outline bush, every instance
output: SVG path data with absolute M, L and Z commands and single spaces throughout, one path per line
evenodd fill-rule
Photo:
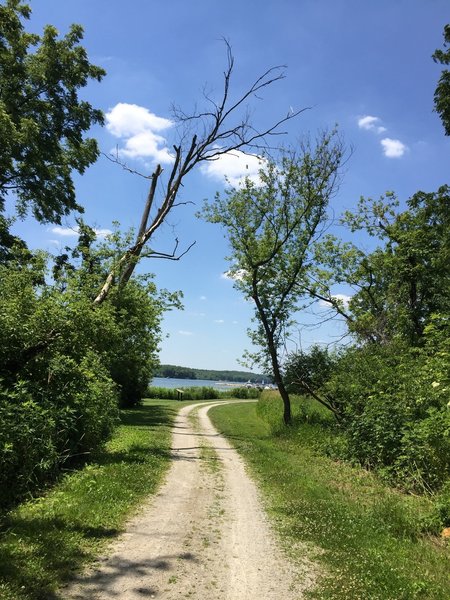
M 182 398 L 184 400 L 199 400 L 220 399 L 222 396 L 220 391 L 210 387 L 184 387 L 179 389 L 184 391 Z M 146 397 L 149 398 L 176 400 L 178 399 L 178 394 L 177 389 L 173 388 L 153 387 L 149 387 L 146 393 Z
M 450 469 L 450 411 L 447 405 L 450 386 L 450 339 L 446 334 L 445 327 L 430 326 L 426 334 L 426 342 L 423 348 L 410 348 L 404 344 L 374 345 L 348 351 L 341 359 L 327 386 L 328 393 L 334 397 L 343 415 L 342 423 L 347 437 L 347 458 L 356 459 L 364 466 L 375 468 L 390 481 L 407 489 L 422 491 L 438 490 L 447 480 Z
M 116 388 L 98 359 L 91 351 L 79 363 L 65 356 L 54 356 L 49 365 L 51 375 L 46 386 L 33 382 L 20 382 L 11 389 L 0 388 L 0 508 L 4 508 L 37 490 L 47 483 L 55 479 L 61 470 L 78 462 L 97 449 L 110 437 L 118 417 L 118 400 Z
M 54 411 L 41 405 L 34 401 L 23 383 L 18 383 L 11 392 L 0 388 L 0 508 L 5 508 L 21 497 L 37 488 L 50 478 L 56 474 L 58 466 L 58 453 L 56 447 L 56 426 L 54 418 Z
M 450 479 L 444 485 L 441 490 L 436 499 L 436 504 L 435 502 L 437 516 L 442 524 L 441 526 L 450 527 Z

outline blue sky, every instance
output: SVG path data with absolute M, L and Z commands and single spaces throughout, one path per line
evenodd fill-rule
M 65 33 L 71 23 L 81 23 L 85 29 L 84 44 L 93 63 L 103 66 L 108 73 L 102 83 L 90 83 L 82 95 L 107 115 L 107 127 L 92 130 L 106 154 L 117 147 L 131 167 L 150 173 L 155 160 L 168 160 L 172 132 L 170 107 L 174 102 L 188 112 L 201 100 L 205 83 L 212 92 L 220 92 L 226 55 L 222 37 L 229 39 L 236 60 L 232 91 L 236 96 L 270 66 L 287 64 L 286 77 L 251 102 L 255 124 L 272 124 L 291 109 L 312 108 L 288 124 L 285 142 L 293 144 L 305 134 L 338 124 L 347 145 L 353 149 L 339 193 L 332 203 L 335 215 L 355 205 L 360 195 L 376 197 L 391 189 L 403 200 L 418 190 L 432 191 L 449 180 L 449 141 L 433 108 L 433 94 L 441 68 L 430 59 L 434 50 L 442 45 L 443 26 L 450 21 L 449 0 L 231 0 L 219 2 L 201 0 L 156 2 L 145 0 L 79 0 L 72 2 L 31 0 L 33 14 L 27 29 L 38 32 L 49 22 Z M 182 199 L 196 204 L 177 208 L 156 240 L 155 249 L 170 252 L 176 235 L 184 247 L 196 240 L 196 246 L 179 262 L 146 260 L 139 269 L 155 273 L 157 286 L 183 290 L 185 310 L 169 313 L 163 323 L 165 337 L 161 349 L 160 362 L 203 368 L 233 369 L 249 344 L 246 334 L 253 308 L 233 290 L 232 282 L 222 276 L 227 271 L 227 245 L 219 228 L 194 218 L 204 198 L 213 199 L 215 192 L 224 188 L 223 174 L 231 168 L 237 177 L 241 166 L 223 161 L 214 172 L 196 171 L 186 180 Z M 78 200 L 85 208 L 85 219 L 100 229 L 111 229 L 113 221 L 119 221 L 123 229 L 138 227 L 147 184 L 102 158 L 82 177 L 76 177 Z M 75 219 L 68 218 L 62 227 L 40 226 L 29 220 L 18 223 L 15 230 L 33 246 L 54 251 L 77 240 L 70 231 Z M 333 341 L 342 333 L 341 325 L 330 323 L 317 329 L 301 329 L 294 337 L 302 346 Z M 311 323 L 311 314 L 300 318 Z

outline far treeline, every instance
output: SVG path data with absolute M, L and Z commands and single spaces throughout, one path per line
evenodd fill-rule
M 242 382 L 260 383 L 269 381 L 271 377 L 242 371 L 223 371 L 200 369 L 171 365 L 162 365 L 155 371 L 155 377 L 178 378 L 182 379 L 203 380 L 217 381 Z

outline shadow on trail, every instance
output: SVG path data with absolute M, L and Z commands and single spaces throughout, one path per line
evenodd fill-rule
M 159 589 L 152 585 L 152 575 L 158 571 L 170 571 L 175 570 L 177 561 L 199 562 L 193 553 L 188 552 L 177 555 L 170 555 L 139 561 L 130 560 L 117 557 L 113 557 L 102 564 L 101 569 L 95 570 L 92 574 L 76 578 L 73 582 L 82 584 L 80 592 L 70 597 L 77 599 L 84 600 L 88 597 L 93 597 L 97 594 L 101 594 L 105 597 L 112 598 L 120 597 L 128 590 L 114 590 L 115 585 L 122 577 L 131 578 L 136 577 L 136 583 L 146 581 L 149 585 L 135 587 L 133 591 L 143 596 L 158 597 Z M 60 598 L 64 597 L 63 593 Z
M 58 578 L 65 579 L 72 573 L 74 568 L 81 566 L 88 558 L 92 559 L 93 555 L 83 550 L 82 540 L 89 538 L 99 540 L 103 538 L 114 538 L 119 532 L 116 528 L 95 527 L 85 526 L 81 523 L 68 523 L 62 518 L 56 516 L 47 518 L 33 517 L 22 517 L 15 515 L 11 515 L 6 520 L 5 526 L 20 540 L 20 552 L 5 544 L 0 549 L 0 579 L 7 581 L 15 588 L 27 591 L 36 590 L 27 597 L 38 599 L 53 599 L 51 579 L 57 574 Z M 24 568 L 28 553 L 32 553 L 36 564 L 45 564 L 46 574 Z M 49 572 L 53 577 L 47 577 Z
M 177 413 L 177 407 L 171 408 L 163 406 L 151 405 L 144 405 L 129 409 L 125 409 L 121 411 L 121 423 L 128 426 L 147 427 L 154 427 L 167 425 L 171 425 L 173 419 Z

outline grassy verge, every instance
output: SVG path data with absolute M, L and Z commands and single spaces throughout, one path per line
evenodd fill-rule
M 370 473 L 343 463 L 331 460 L 321 452 L 321 437 L 330 436 L 330 432 L 321 425 L 306 424 L 286 430 L 273 431 L 266 419 L 259 418 L 254 404 L 242 404 L 235 406 L 214 407 L 210 413 L 215 426 L 227 436 L 246 459 L 265 493 L 268 510 L 280 532 L 285 545 L 294 553 L 303 553 L 302 542 L 309 548 L 313 558 L 322 565 L 323 575 L 310 597 L 325 599 L 403 600 L 419 599 L 447 600 L 450 596 L 450 551 L 443 540 L 422 534 L 432 504 L 428 499 L 404 495 L 386 487 Z
M 141 408 L 123 411 L 121 425 L 107 447 L 82 470 L 68 474 L 43 497 L 23 504 L 2 519 L 0 534 L 0 599 L 5 600 L 33 600 L 52 599 L 55 590 L 71 573 L 96 557 L 111 539 L 120 532 L 126 519 L 144 498 L 156 490 L 168 466 L 170 457 L 170 426 L 179 406 L 173 402 L 149 400 Z

